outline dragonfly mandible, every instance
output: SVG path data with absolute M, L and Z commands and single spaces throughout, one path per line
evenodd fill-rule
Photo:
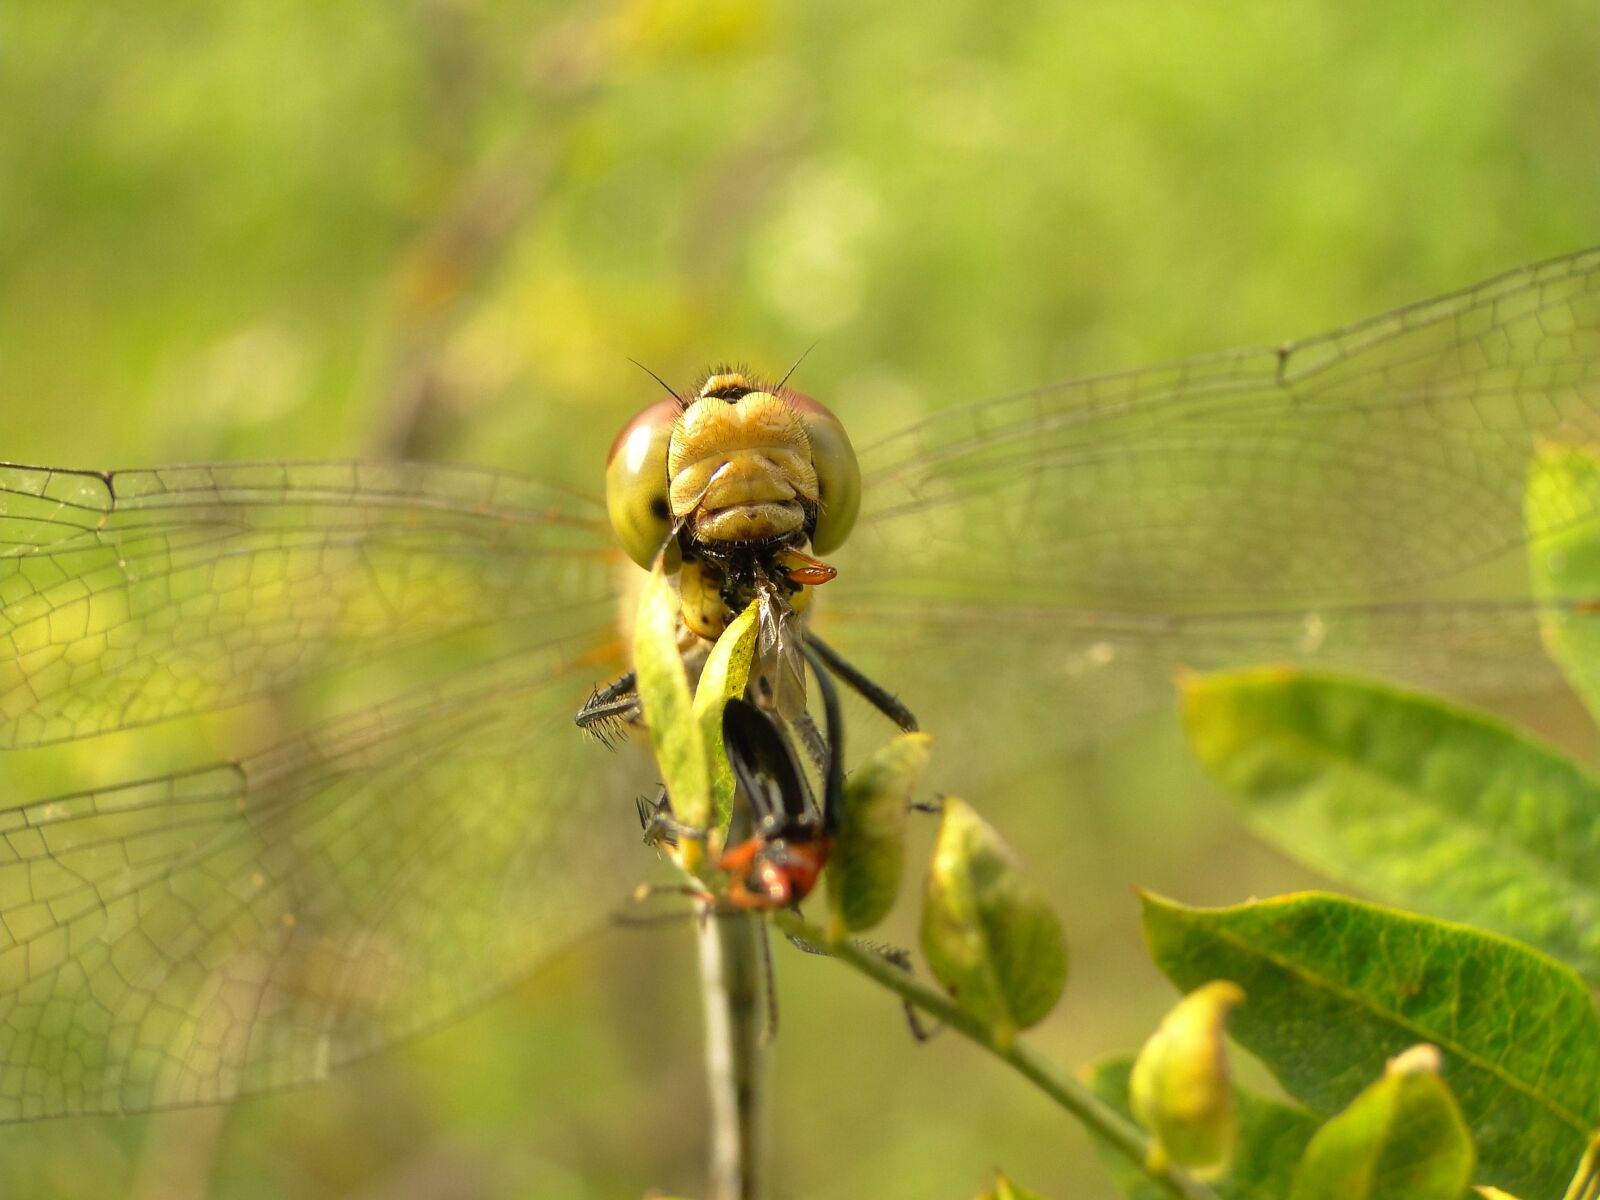
M 0 1119 L 151 1110 L 306 1082 L 368 1052 L 436 1026 L 515 979 L 603 916 L 641 869 L 628 797 L 651 775 L 644 757 L 609 753 L 573 731 L 572 714 L 598 681 L 622 672 L 618 603 L 631 564 L 615 549 L 604 503 L 563 483 L 422 463 L 300 461 L 105 471 L 0 466 L 0 748 L 83 743 L 241 705 L 301 731 L 242 757 L 36 801 L 12 795 L 0 817 Z M 1589 597 L 1535 597 L 1524 561 L 1529 541 L 1560 530 L 1526 528 L 1522 490 L 1541 444 L 1600 439 L 1600 249 L 1534 265 L 1316 338 L 1145 370 L 1081 379 L 944 411 L 861 446 L 860 517 L 808 619 L 868 675 L 894 688 L 936 732 L 956 713 L 962 740 L 1055 756 L 1168 692 L 1171 668 L 1311 657 L 1465 692 L 1551 684 L 1537 635 L 1543 611 L 1591 608 Z M 1598 519 L 1588 502 L 1559 518 L 1562 531 Z

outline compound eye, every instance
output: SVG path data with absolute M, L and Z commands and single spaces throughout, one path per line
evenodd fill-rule
M 608 514 L 615 536 L 627 555 L 640 566 L 650 570 L 671 537 L 672 519 L 668 489 L 668 449 L 673 429 L 683 410 L 679 401 L 670 397 L 649 406 L 629 421 L 616 437 L 609 452 L 606 474 L 606 498 Z
M 819 512 L 811 540 L 813 551 L 824 554 L 835 550 L 845 542 L 857 518 L 861 496 L 861 478 L 856 456 L 842 424 L 829 409 L 811 397 L 797 392 L 785 391 L 784 395 L 799 415 L 810 440 L 819 489 Z

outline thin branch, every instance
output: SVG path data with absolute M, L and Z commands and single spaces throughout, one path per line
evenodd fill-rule
M 755 915 L 738 915 L 704 920 L 699 931 L 702 994 L 705 1008 L 706 1056 L 711 1122 L 711 1153 L 709 1195 L 715 1200 L 761 1200 L 766 1194 L 766 1102 L 767 980 L 765 976 L 765 924 Z
M 787 935 L 827 949 L 836 958 L 892 990 L 908 1003 L 996 1055 L 1022 1074 L 1177 1200 L 1220 1200 L 1216 1193 L 1176 1166 L 1151 1166 L 1151 1140 L 1144 1132 L 1097 1097 L 1084 1083 L 1060 1073 L 1052 1064 L 1019 1040 L 998 1038 L 986 1024 L 958 1006 L 952 999 L 873 953 L 850 942 L 830 941 L 824 932 L 793 913 L 773 913 L 776 925 Z

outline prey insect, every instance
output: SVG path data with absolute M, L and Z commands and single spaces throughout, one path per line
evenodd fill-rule
M 813 890 L 827 862 L 844 800 L 843 724 L 836 687 L 808 653 L 825 713 L 823 800 L 820 806 L 793 744 L 778 720 L 757 704 L 737 696 L 726 702 L 721 721 L 723 743 L 736 782 L 737 796 L 724 845 L 714 864 L 726 890 L 716 893 L 691 886 L 669 889 L 697 897 L 717 912 L 759 911 L 795 907 Z M 639 813 L 649 843 L 676 845 L 680 840 L 709 841 L 713 831 L 685 826 L 673 816 L 670 797 L 664 788 L 653 802 L 639 801 Z

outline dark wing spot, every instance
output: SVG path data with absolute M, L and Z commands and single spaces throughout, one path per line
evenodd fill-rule
M 665 521 L 670 517 L 670 507 L 666 497 L 658 495 L 651 499 L 650 508 L 651 515 L 658 520 Z

